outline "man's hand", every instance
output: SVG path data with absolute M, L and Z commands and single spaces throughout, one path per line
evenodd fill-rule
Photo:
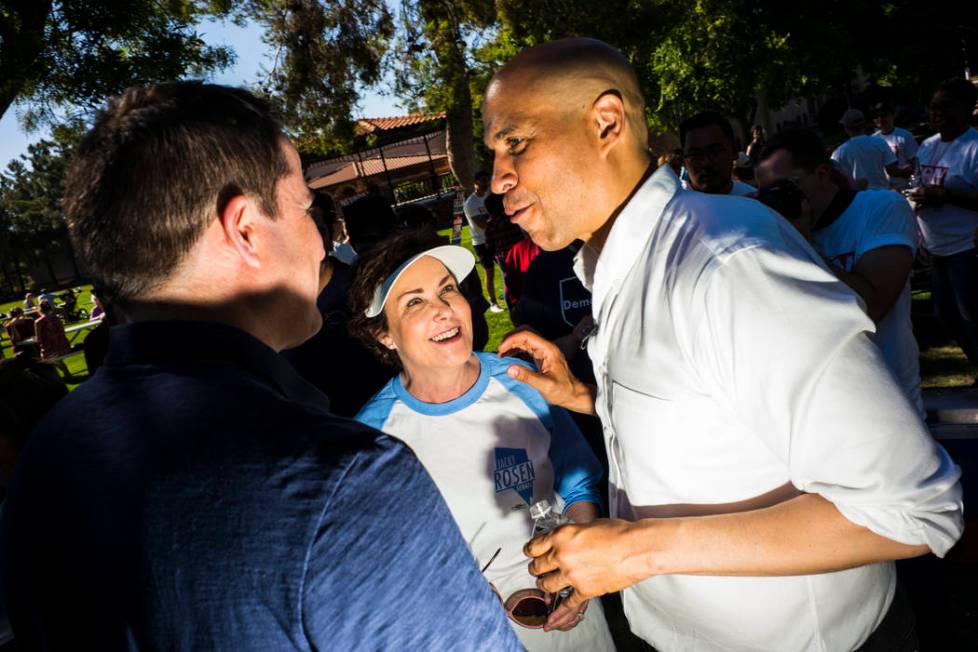
M 578 625 L 583 619 L 589 603 L 589 601 L 584 601 L 578 608 L 564 610 L 561 605 L 552 612 L 544 626 L 544 631 L 560 630 L 561 631 L 569 631 Z
M 547 626 L 551 627 L 575 617 L 580 607 L 590 598 L 617 591 L 632 585 L 648 576 L 646 558 L 640 551 L 649 544 L 649 532 L 640 533 L 633 524 L 620 520 L 600 519 L 587 524 L 568 524 L 534 538 L 524 546 L 524 554 L 533 558 L 528 571 L 539 578 L 537 584 L 543 592 L 554 593 L 570 585 L 575 589 L 554 611 L 548 619 Z
M 907 196 L 918 206 L 939 206 L 943 204 L 946 196 L 946 190 L 940 186 L 921 186 L 913 189 Z
M 577 379 L 569 369 L 566 359 L 557 346 L 535 333 L 524 330 L 510 333 L 500 344 L 499 353 L 502 357 L 517 351 L 522 351 L 531 355 L 540 372 L 535 372 L 520 365 L 509 366 L 508 374 L 513 378 L 529 385 L 538 391 L 547 402 L 577 412 L 594 415 L 594 388 L 586 385 Z

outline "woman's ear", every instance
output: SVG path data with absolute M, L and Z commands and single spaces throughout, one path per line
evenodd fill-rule
M 388 349 L 393 351 L 396 350 L 396 345 L 390 335 L 386 332 L 380 332 L 375 334 L 375 336 L 378 341 L 382 345 Z

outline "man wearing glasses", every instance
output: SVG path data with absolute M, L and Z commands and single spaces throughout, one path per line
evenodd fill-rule
M 733 132 L 728 120 L 718 113 L 702 112 L 683 122 L 680 126 L 680 137 L 683 149 L 684 162 L 689 178 L 684 187 L 710 194 L 749 195 L 755 192 L 756 188 L 741 181 L 732 179 L 733 164 L 736 157 Z

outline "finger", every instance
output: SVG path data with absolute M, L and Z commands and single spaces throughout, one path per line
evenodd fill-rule
M 564 575 L 562 570 L 558 569 L 538 577 L 536 584 L 539 588 L 545 592 L 554 593 L 558 593 L 560 590 L 572 585 Z
M 541 576 L 558 568 L 554 551 L 551 549 L 543 555 L 532 560 L 528 566 L 529 573 L 534 576 Z
M 539 557 L 550 551 L 552 547 L 551 542 L 551 537 L 550 533 L 545 533 L 533 538 L 523 547 L 523 552 L 526 557 L 533 558 Z
M 498 353 L 502 356 L 512 350 L 517 349 L 525 351 L 536 357 L 537 352 L 545 351 L 550 345 L 548 341 L 537 334 L 529 331 L 517 331 L 504 338 L 499 347 Z
M 539 372 L 533 371 L 526 367 L 518 364 L 512 364 L 507 370 L 507 374 L 512 378 L 528 385 L 535 389 L 545 397 L 547 396 L 554 385 L 554 380 Z
M 562 603 L 549 615 L 544 628 L 545 632 L 555 629 L 566 631 L 577 625 L 580 620 L 578 617 L 579 609 L 566 609 Z

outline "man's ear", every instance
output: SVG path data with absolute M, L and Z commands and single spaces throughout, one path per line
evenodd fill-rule
M 620 94 L 617 90 L 609 89 L 596 99 L 592 107 L 592 113 L 594 124 L 597 129 L 597 135 L 599 142 L 599 151 L 604 157 L 620 141 L 626 118 L 625 108 Z
M 238 194 L 226 202 L 219 216 L 222 229 L 227 243 L 241 258 L 245 263 L 253 267 L 260 267 L 260 259 L 258 255 L 256 237 L 256 220 L 261 219 L 251 200 L 243 194 Z

